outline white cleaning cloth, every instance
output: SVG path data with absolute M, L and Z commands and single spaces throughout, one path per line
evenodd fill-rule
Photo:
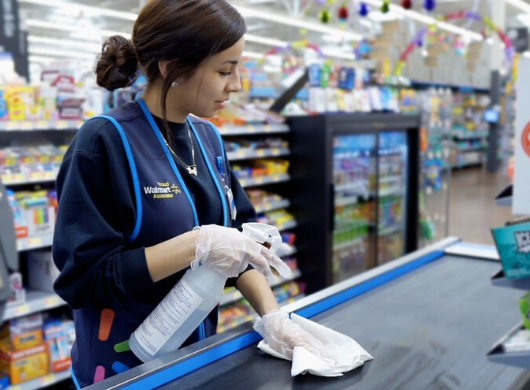
M 291 320 L 296 323 L 303 329 L 319 340 L 325 346 L 326 358 L 320 358 L 302 347 L 295 347 L 293 351 L 291 374 L 293 377 L 300 374 L 308 373 L 319 376 L 334 377 L 343 375 L 343 373 L 354 369 L 363 365 L 365 361 L 371 360 L 374 358 L 355 341 L 349 337 L 309 320 L 295 314 L 291 314 Z M 261 350 L 275 357 L 290 360 L 287 356 L 279 353 L 272 349 L 266 341 L 262 340 L 258 345 Z

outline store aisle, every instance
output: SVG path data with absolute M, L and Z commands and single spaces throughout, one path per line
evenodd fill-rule
M 511 208 L 496 206 L 494 200 L 497 194 L 511 182 L 504 170 L 494 174 L 489 174 L 482 168 L 470 168 L 472 169 L 454 170 L 451 182 L 449 235 L 459 237 L 466 241 L 493 245 L 493 240 L 489 228 L 501 226 L 508 220 L 512 219 Z

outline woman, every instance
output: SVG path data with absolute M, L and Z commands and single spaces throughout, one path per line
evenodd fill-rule
M 66 154 L 57 181 L 59 208 L 52 255 L 61 272 L 55 284 L 56 292 L 73 308 L 77 339 L 72 352 L 74 382 L 79 389 L 141 364 L 128 347 L 127 341 L 131 334 L 178 281 L 192 262 L 201 262 L 232 278 L 228 282 L 237 287 L 262 317 L 260 331 L 273 347 L 285 352 L 297 345 L 316 344 L 280 311 L 265 277 L 271 275 L 270 264 L 281 273 L 289 272 L 287 266 L 267 249 L 242 235 L 236 228 L 256 217 L 253 208 L 229 166 L 220 136 L 212 125 L 195 117 L 211 117 L 224 107 L 231 94 L 241 89 L 237 66 L 244 48 L 245 24 L 240 14 L 226 0 L 151 0 L 141 11 L 134 25 L 132 42 L 118 36 L 110 37 L 103 46 L 96 70 L 98 84 L 110 90 L 130 85 L 141 70 L 149 82 L 141 97 L 83 125 Z M 183 345 L 189 344 L 215 333 L 218 313 L 215 309 Z

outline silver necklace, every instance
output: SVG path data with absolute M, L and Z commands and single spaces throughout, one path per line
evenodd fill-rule
M 173 150 L 170 146 L 165 137 L 161 137 L 163 138 L 166 145 L 172 154 L 180 161 L 184 164 L 187 170 L 190 175 L 198 176 L 197 167 L 195 161 L 195 152 L 190 129 L 188 125 L 186 125 L 190 142 L 191 147 L 192 159 L 192 165 L 189 165 L 184 162 Z

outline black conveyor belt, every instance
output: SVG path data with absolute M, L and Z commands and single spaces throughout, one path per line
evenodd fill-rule
M 462 257 L 445 256 L 437 260 L 312 318 L 312 320 L 352 337 L 374 356 L 374 360 L 340 378 L 324 378 L 308 375 L 291 378 L 290 373 L 290 362 L 266 356 L 253 345 L 160 388 L 165 390 L 208 389 L 246 390 L 251 389 L 307 389 L 330 390 L 346 389 L 365 390 L 453 390 L 497 390 L 510 388 L 524 372 L 520 369 L 488 362 L 486 354 L 495 342 L 520 320 L 517 300 L 523 293 L 517 290 L 495 287 L 490 283 L 490 276 L 500 268 L 498 263 Z

